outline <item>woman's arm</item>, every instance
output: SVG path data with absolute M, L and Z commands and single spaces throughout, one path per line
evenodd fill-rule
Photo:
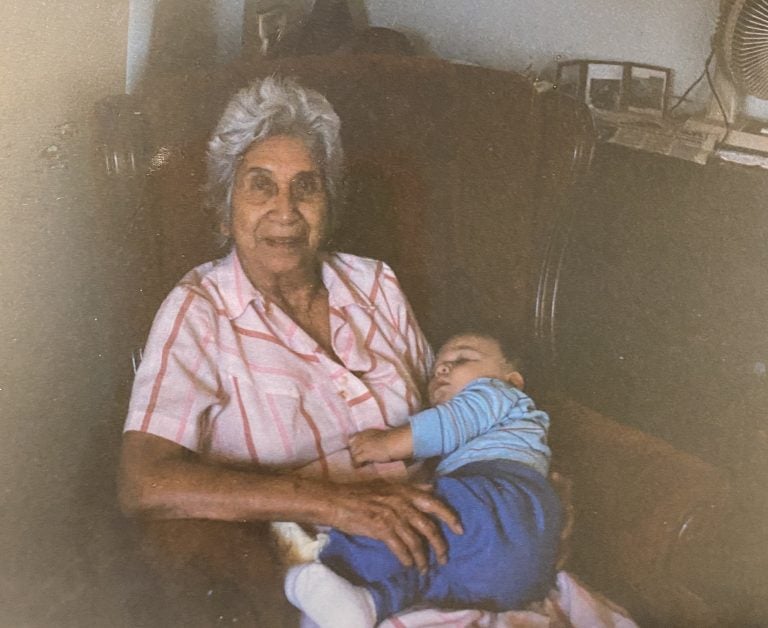
M 269 520 L 288 510 L 290 505 L 302 506 L 306 509 L 305 518 L 322 517 L 323 512 L 310 512 L 310 504 L 298 502 L 291 495 L 302 491 L 301 479 L 242 471 L 209 465 L 201 462 L 190 452 L 181 446 L 163 438 L 133 430 L 124 435 L 121 457 L 119 492 L 121 506 L 126 514 L 149 519 L 206 519 L 230 521 Z M 300 515 L 297 508 L 294 519 Z
M 346 533 L 363 535 L 383 541 L 403 564 L 426 569 L 427 561 L 423 540 L 427 541 L 441 562 L 445 560 L 447 549 L 439 528 L 430 515 L 442 520 L 456 533 L 462 533 L 458 517 L 441 501 L 427 491 L 409 485 L 380 482 L 345 485 L 291 476 L 236 470 L 204 464 L 179 445 L 159 437 L 139 432 L 128 432 L 124 435 L 119 482 L 120 503 L 126 514 L 151 519 L 208 519 L 230 521 L 286 520 L 332 526 Z

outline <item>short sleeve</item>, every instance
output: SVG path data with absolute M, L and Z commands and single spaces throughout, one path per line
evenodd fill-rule
M 216 366 L 217 361 L 215 331 L 216 313 L 212 304 L 204 297 L 188 287 L 179 286 L 170 293 L 156 315 L 134 383 L 124 430 L 145 432 L 167 439 L 194 451 L 199 451 L 206 420 L 219 402 L 220 381 Z

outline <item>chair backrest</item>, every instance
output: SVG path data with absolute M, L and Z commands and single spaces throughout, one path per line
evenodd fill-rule
M 383 259 L 395 269 L 427 334 L 437 342 L 458 323 L 478 317 L 502 319 L 525 340 L 551 340 L 558 261 L 565 243 L 559 226 L 568 192 L 591 157 L 592 137 L 589 117 L 581 105 L 555 94 L 539 95 L 524 76 L 418 57 L 338 56 L 285 59 L 266 64 L 241 65 L 195 80 L 170 78 L 147 94 L 146 107 L 157 147 L 162 147 L 167 162 L 149 180 L 145 202 L 154 208 L 161 245 L 162 275 L 160 292 L 164 292 L 187 268 L 217 255 L 212 246 L 212 218 L 201 211 L 204 143 L 231 93 L 256 77 L 279 71 L 326 95 L 342 119 L 342 134 L 349 167 L 349 201 L 337 239 L 338 249 Z

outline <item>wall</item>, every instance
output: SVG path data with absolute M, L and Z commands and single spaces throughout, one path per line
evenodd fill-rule
M 266 12 L 277 6 L 287 6 L 293 19 L 310 9 L 313 3 L 311 0 L 187 0 L 179 3 L 176 13 L 180 14 L 184 12 L 188 25 L 200 16 L 191 15 L 201 10 L 210 11 L 215 32 L 215 54 L 217 62 L 226 62 L 235 59 L 241 51 L 244 18 L 246 6 L 258 12 Z M 153 26 L 155 26 L 156 10 L 159 0 L 129 0 L 129 19 L 127 53 L 126 93 L 134 93 L 147 67 L 151 44 Z M 167 5 L 171 5 L 173 1 L 165 0 Z
M 364 0 L 372 24 L 413 30 L 421 34 L 436 53 L 443 57 L 457 58 L 504 69 L 524 69 L 531 64 L 537 71 L 555 62 L 558 55 L 564 58 L 590 58 L 640 61 L 675 68 L 677 86 L 686 86 L 701 72 L 718 12 L 719 0 L 683 0 L 673 3 L 656 0 L 641 2 L 617 2 L 613 0 L 481 0 L 472 4 L 456 0 L 443 0 L 439 3 L 402 0 Z
M 680 94 L 696 79 L 703 69 L 719 12 L 719 0 L 680 0 L 676 2 L 657 0 L 634 2 L 607 0 L 480 0 L 471 3 L 460 0 L 442 0 L 438 2 L 407 0 L 362 0 L 371 25 L 391 27 L 418 36 L 434 53 L 446 58 L 459 59 L 501 69 L 525 70 L 530 67 L 533 73 L 552 70 L 558 59 L 585 58 L 637 61 L 673 68 L 673 94 Z M 750 113 L 768 117 L 768 102 L 751 100 Z M 699 100 L 709 98 L 705 81 L 691 95 Z
M 114 465 L 112 444 L 119 438 L 121 420 L 114 407 L 126 383 L 127 343 L 124 305 L 135 299 L 137 288 L 132 282 L 130 215 L 102 197 L 94 151 L 93 105 L 99 98 L 124 91 L 128 0 L 59 2 L 30 0 L 0 4 L 3 36 L 0 40 L 0 266 L 0 525 L 1 585 L 0 625 L 104 625 L 97 612 L 99 593 L 91 585 L 101 574 L 88 555 L 100 552 L 101 518 L 108 516 L 110 502 L 97 498 L 112 492 Z M 73 618 L 81 606 L 89 607 L 89 622 Z
M 187 23 L 192 22 L 199 18 L 195 13 L 210 11 L 216 38 L 216 53 L 217 61 L 225 62 L 233 59 L 240 53 L 245 0 L 208 0 L 204 1 L 179 3 L 179 7 L 175 12 L 180 15 L 184 13 Z M 149 58 L 153 24 L 157 11 L 158 0 L 128 0 L 129 7 L 128 38 L 126 53 L 126 79 L 125 92 L 134 93 L 147 66 Z
M 400 29 L 421 41 L 435 54 L 445 58 L 462 60 L 497 68 L 524 71 L 530 68 L 533 73 L 552 71 L 558 59 L 591 58 L 640 61 L 674 68 L 673 91 L 679 94 L 700 74 L 709 51 L 709 44 L 719 12 L 719 0 L 684 0 L 674 3 L 658 0 L 620 5 L 611 0 L 481 0 L 469 3 L 464 0 L 442 0 L 435 2 L 420 0 L 347 0 L 358 22 Z M 128 53 L 128 92 L 132 91 L 145 66 L 156 0 L 130 0 L 130 23 Z M 225 60 L 237 54 L 245 0 L 209 0 L 215 13 L 219 55 Z M 312 0 L 282 0 L 285 4 L 311 7 Z M 701 86 L 693 95 L 708 96 L 706 86 Z M 266 8 L 276 2 L 261 0 Z

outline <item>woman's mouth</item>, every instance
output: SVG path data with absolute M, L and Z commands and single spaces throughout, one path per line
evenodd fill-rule
M 306 238 L 302 236 L 271 236 L 261 238 L 263 242 L 272 247 L 290 249 L 297 248 L 304 245 L 306 241 Z

